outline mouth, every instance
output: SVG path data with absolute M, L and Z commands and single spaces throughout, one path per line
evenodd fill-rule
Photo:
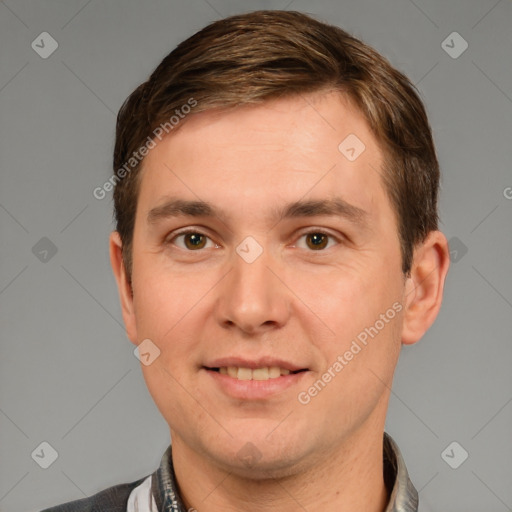
M 220 367 L 204 367 L 206 370 L 219 373 L 219 374 L 227 376 L 240 381 L 248 381 L 252 380 L 259 381 L 266 381 L 276 379 L 285 376 L 293 375 L 308 371 L 305 369 L 291 370 L 287 368 L 276 366 L 254 368 L 231 366 L 222 366 Z
M 236 400 L 263 402 L 267 403 L 274 399 L 279 400 L 289 396 L 283 394 L 301 386 L 303 381 L 310 372 L 310 368 L 282 359 L 264 356 L 252 359 L 238 356 L 231 356 L 208 361 L 201 368 L 204 375 L 208 376 L 207 387 L 220 392 L 224 395 Z

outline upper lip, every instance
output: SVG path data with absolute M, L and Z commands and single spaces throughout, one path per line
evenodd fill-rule
M 240 357 L 226 357 L 213 360 L 204 365 L 207 368 L 234 367 L 238 367 L 254 369 L 268 367 L 278 367 L 284 369 L 288 369 L 290 372 L 307 369 L 307 367 L 295 364 L 281 359 L 277 359 L 273 357 L 262 357 L 251 360 Z

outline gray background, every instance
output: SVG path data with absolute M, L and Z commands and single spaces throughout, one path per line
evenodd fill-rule
M 440 210 L 443 229 L 454 251 L 442 310 L 434 326 L 416 346 L 404 348 L 396 375 L 386 429 L 398 441 L 425 510 L 449 512 L 499 512 L 512 510 L 512 270 L 512 169 L 512 5 L 510 0 L 429 0 L 263 1 L 206 0 L 172 1 L 82 0 L 52 1 L 6 0 L 0 3 L 0 224 L 3 243 L 0 248 L 0 315 L 2 338 L 0 365 L 0 511 L 26 512 L 89 495 L 108 486 L 137 479 L 155 470 L 169 441 L 168 429 L 147 392 L 132 345 L 125 336 L 115 283 L 108 260 L 107 236 L 113 227 L 111 195 L 99 202 L 91 193 L 109 177 L 115 116 L 123 100 L 181 40 L 215 19 L 248 10 L 285 8 L 313 13 L 345 29 L 377 48 L 418 85 L 431 118 L 443 173 Z M 45 440 L 59 453 L 49 469 L 42 469 L 31 454 Z M 46 30 L 60 46 L 45 60 L 30 46 Z M 455 470 L 440 455 L 453 440 L 460 444 L 450 454 L 452 464 L 460 462 L 463 448 L 470 457 Z M 444 50 L 460 51 L 462 40 L 446 38 L 456 30 L 470 46 L 456 59 Z

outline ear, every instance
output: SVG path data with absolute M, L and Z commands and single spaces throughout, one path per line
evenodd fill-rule
M 405 308 L 402 335 L 402 344 L 413 344 L 421 338 L 434 322 L 440 309 L 442 301 L 445 279 L 449 268 L 450 260 L 448 243 L 444 234 L 439 231 L 431 231 L 423 243 L 415 248 L 413 262 L 410 274 L 406 281 L 404 299 Z
M 137 346 L 138 342 L 136 324 L 134 312 L 133 301 L 132 288 L 127 275 L 122 256 L 122 244 L 119 232 L 115 231 L 111 233 L 109 240 L 110 261 L 117 283 L 123 317 L 128 338 Z

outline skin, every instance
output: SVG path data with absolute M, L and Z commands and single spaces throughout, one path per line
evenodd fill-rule
M 144 161 L 134 230 L 132 287 L 131 291 L 121 256 L 121 241 L 116 231 L 110 237 L 111 262 L 117 281 L 128 338 L 136 345 L 149 338 L 161 352 L 151 365 L 140 365 L 150 393 L 170 428 L 176 476 L 185 505 L 201 511 L 299 511 L 384 511 L 388 498 L 383 479 L 382 438 L 393 375 L 402 345 L 417 342 L 436 319 L 440 306 L 450 258 L 444 234 L 435 230 L 415 251 L 411 276 L 403 276 L 396 218 L 378 173 L 383 155 L 362 114 L 342 94 L 333 91 L 277 100 L 228 112 L 208 111 L 193 115 L 152 149 Z M 232 397 L 203 366 L 217 357 L 239 356 L 253 360 L 269 355 L 308 369 L 290 386 L 263 399 Z M 341 217 L 323 215 L 277 220 L 272 211 L 285 203 L 302 199 L 326 199 L 336 195 L 366 212 L 365 228 Z M 297 400 L 298 394 L 313 385 L 361 333 L 397 302 L 403 307 L 306 406 Z M 170 197 L 206 201 L 223 210 L 225 217 L 171 217 L 150 224 L 147 213 Z M 367 147 L 352 163 L 337 148 L 348 134 L 355 134 Z M 249 235 L 264 249 L 253 263 L 246 262 L 235 249 Z M 201 249 L 196 249 L 184 235 L 174 239 L 177 229 L 188 227 L 207 236 Z M 330 235 L 328 246 L 318 250 L 305 231 Z M 255 459 L 249 464 L 238 452 L 250 450 Z

